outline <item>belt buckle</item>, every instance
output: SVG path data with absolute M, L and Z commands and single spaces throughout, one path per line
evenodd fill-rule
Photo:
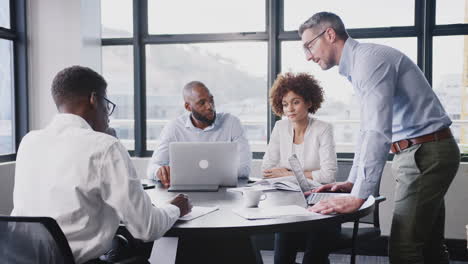
M 402 150 L 406 149 L 412 145 L 412 143 L 411 141 L 407 139 L 403 139 L 403 140 L 398 141 L 393 144 L 397 147 L 394 148 L 398 151 L 394 154 L 397 154 L 401 152 Z M 400 145 L 401 143 L 401 147 Z

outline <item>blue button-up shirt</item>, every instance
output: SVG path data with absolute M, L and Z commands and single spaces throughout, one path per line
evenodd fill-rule
M 344 46 L 339 64 L 339 72 L 351 82 L 356 93 L 360 99 L 361 123 L 360 134 L 355 149 L 355 157 L 348 181 L 355 183 L 351 194 L 364 199 L 373 193 L 379 183 L 389 150 L 391 142 L 412 138 L 435 132 L 451 125 L 451 121 L 421 70 L 405 55 L 399 51 L 390 47 L 374 44 L 360 43 L 349 37 Z
M 203 130 L 194 126 L 190 118 L 190 113 L 185 113 L 165 126 L 159 137 L 160 142 L 151 159 L 147 171 L 147 177 L 151 179 L 155 179 L 157 170 L 162 166 L 166 166 L 170 164 L 169 155 L 169 144 L 172 142 L 211 142 L 216 141 L 237 142 L 240 160 L 238 173 L 239 177 L 248 177 L 250 173 L 251 159 L 252 155 L 250 151 L 250 147 L 243 128 L 238 118 L 228 113 L 216 113 L 216 118 L 214 123 Z

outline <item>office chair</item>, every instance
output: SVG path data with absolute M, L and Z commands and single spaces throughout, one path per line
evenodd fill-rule
M 351 253 L 350 264 L 356 264 L 356 251 L 358 247 L 358 241 L 370 240 L 374 240 L 380 237 L 381 233 L 380 227 L 379 210 L 379 204 L 387 199 L 383 196 L 380 196 L 380 179 L 373 194 L 375 198 L 375 207 L 373 213 L 366 216 L 353 222 L 353 227 L 342 227 L 341 235 L 333 250 L 351 249 Z M 352 161 L 338 161 L 338 172 L 336 177 L 336 181 L 346 181 L 352 166 Z M 360 227 L 360 224 L 366 224 L 366 226 Z
M 16 263 L 20 264 L 27 263 L 49 263 L 53 264 L 70 263 L 75 263 L 72 253 L 65 236 L 54 219 L 47 217 L 26 217 L 0 216 L 0 259 L 5 263 Z
M 0 259 L 2 263 L 27 264 L 43 263 L 56 264 L 74 264 L 75 261 L 67 240 L 64 234 L 54 219 L 49 217 L 30 217 L 8 216 L 0 215 Z M 117 264 L 144 263 L 148 263 L 147 260 L 137 256 L 128 258 L 117 262 L 111 262 Z M 98 264 L 111 263 L 97 259 L 86 262 L 88 264 Z

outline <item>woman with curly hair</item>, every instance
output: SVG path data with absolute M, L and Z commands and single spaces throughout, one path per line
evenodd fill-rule
M 270 102 L 274 113 L 288 118 L 276 122 L 268 147 L 263 159 L 262 168 L 264 178 L 273 178 L 293 175 L 288 160 L 292 154 L 296 154 L 303 168 L 308 181 L 314 186 L 319 186 L 323 184 L 334 182 L 337 168 L 336 154 L 332 126 L 311 116 L 319 109 L 323 101 L 323 90 L 314 77 L 306 73 L 287 73 L 279 74 L 270 91 Z M 329 249 L 334 240 L 338 238 L 341 229 L 341 225 L 330 225 L 329 227 L 300 233 L 277 233 L 275 237 L 275 250 L 274 263 L 295 263 L 296 255 L 299 248 L 305 248 L 303 263 L 328 263 Z
M 270 102 L 274 113 L 279 116 L 284 116 L 288 119 L 277 121 L 273 130 L 267 150 L 264 156 L 262 166 L 264 178 L 273 178 L 293 175 L 288 160 L 292 154 L 296 154 L 304 170 L 305 175 L 312 186 L 319 186 L 323 184 L 334 182 L 337 169 L 335 146 L 332 125 L 310 116 L 319 109 L 323 101 L 323 90 L 314 77 L 306 73 L 287 73 L 279 74 L 270 91 Z

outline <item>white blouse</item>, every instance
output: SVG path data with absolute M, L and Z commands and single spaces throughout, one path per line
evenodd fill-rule
M 337 164 L 335 146 L 333 135 L 333 129 L 331 124 L 316 119 L 309 116 L 309 122 L 304 137 L 302 158 L 300 160 L 303 167 L 304 171 L 312 171 L 313 181 L 309 180 L 310 183 L 314 185 L 334 182 L 337 170 Z M 262 170 L 268 169 L 276 167 L 291 169 L 288 159 L 293 153 L 293 148 L 297 150 L 297 146 L 294 146 L 293 139 L 294 134 L 292 121 L 285 119 L 276 122 L 275 126 L 272 132 L 270 140 L 262 162 Z

